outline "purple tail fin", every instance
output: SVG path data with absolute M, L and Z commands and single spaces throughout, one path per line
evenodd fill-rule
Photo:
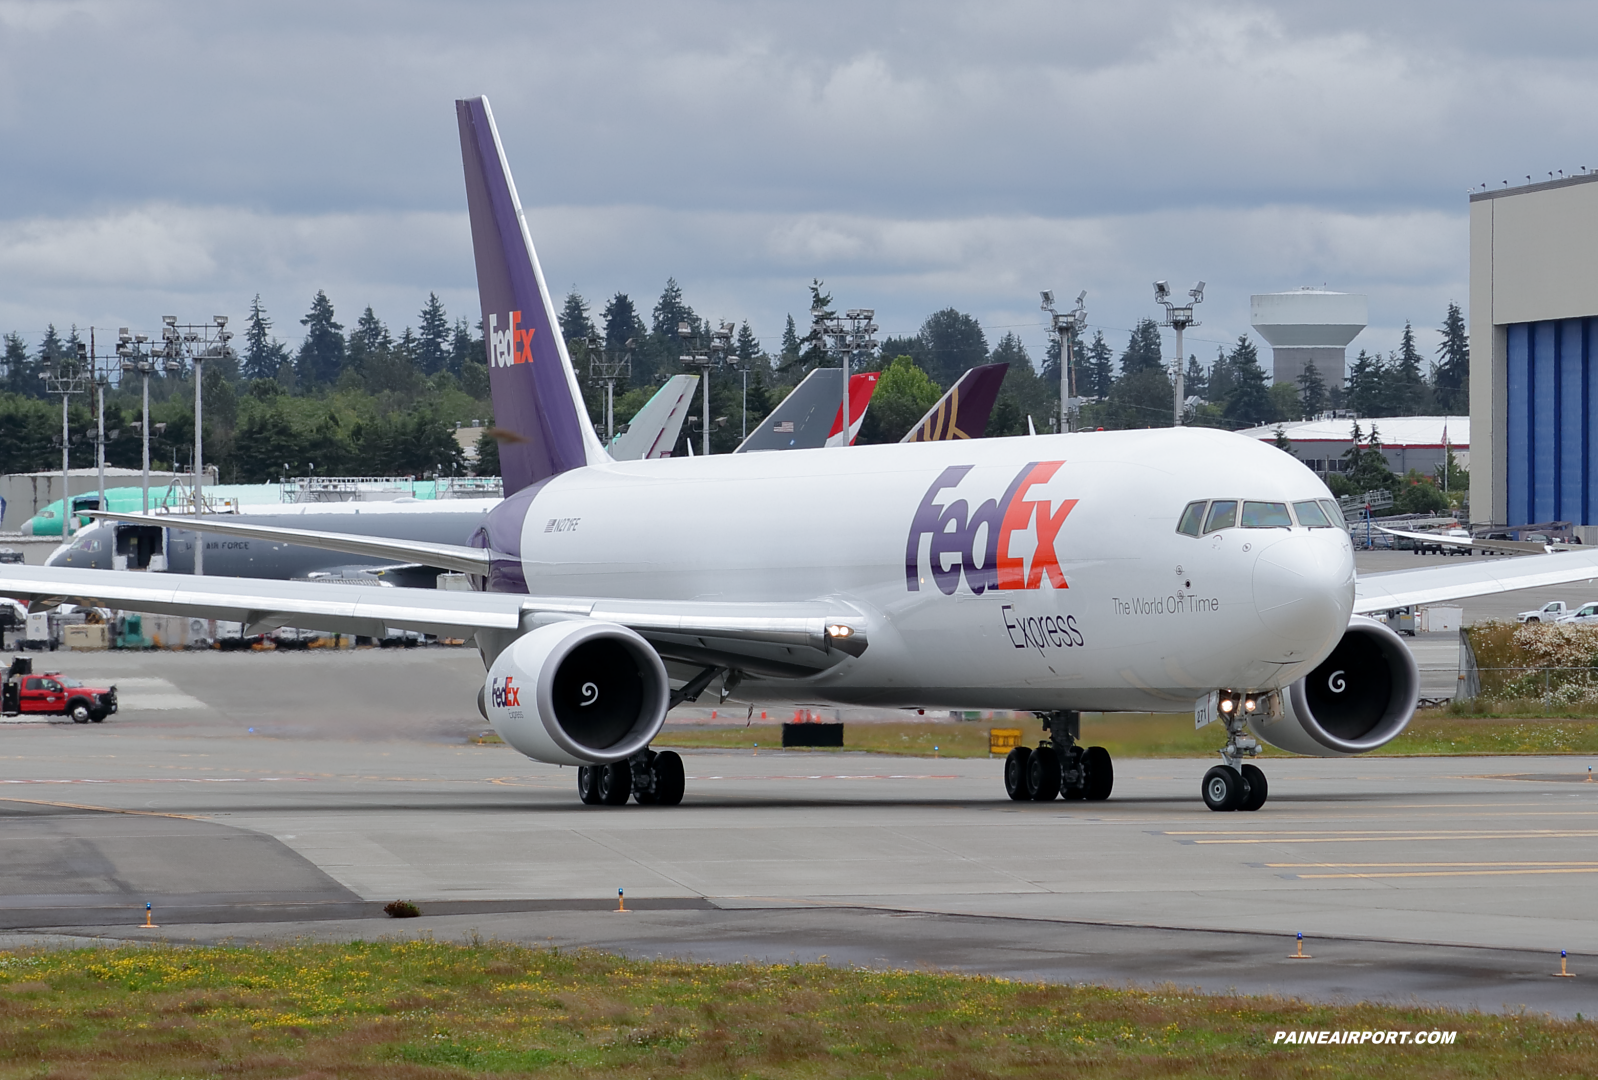
M 456 101 L 491 392 L 506 496 L 563 471 L 608 459 L 587 416 L 566 349 L 486 98 Z
M 901 442 L 945 441 L 983 437 L 1008 366 L 1007 362 L 977 366 L 968 370 L 915 426 L 904 437 Z

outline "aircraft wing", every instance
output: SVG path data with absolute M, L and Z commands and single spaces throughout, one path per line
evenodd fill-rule
M 1428 543 L 1435 543 L 1484 551 L 1516 555 L 1543 554 L 1551 550 L 1549 546 L 1541 543 L 1525 541 L 1490 540 L 1449 536 L 1441 534 L 1398 530 L 1377 526 L 1378 530 L 1390 535 Z
M 380 638 L 389 627 L 463 638 L 480 631 L 514 632 L 559 619 L 588 618 L 625 625 L 639 633 L 668 659 L 761 674 L 791 676 L 810 674 L 864 652 L 868 641 L 866 617 L 853 608 L 830 602 L 743 603 L 643 601 L 417 589 L 378 589 L 360 585 L 7 565 L 0 568 L 0 595 L 26 598 L 39 607 L 62 602 L 127 610 L 244 622 L 250 633 L 290 625 Z
M 199 518 L 170 515 L 148 515 L 95 511 L 91 515 L 101 519 L 167 527 L 178 527 L 209 534 L 274 541 L 380 559 L 390 559 L 403 564 L 417 563 L 452 571 L 482 576 L 489 572 L 491 556 L 487 550 L 463 545 L 454 545 L 345 533 L 340 533 L 227 521 L 227 515 Z
M 1518 558 L 1468 563 L 1454 566 L 1432 566 L 1358 576 L 1354 612 L 1365 614 L 1516 590 L 1598 580 L 1598 549 L 1526 556 Z

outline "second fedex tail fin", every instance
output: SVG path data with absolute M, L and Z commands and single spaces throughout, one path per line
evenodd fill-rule
M 562 471 L 610 460 L 591 426 L 486 97 L 456 101 L 492 401 L 500 437 L 500 458 L 506 496 Z

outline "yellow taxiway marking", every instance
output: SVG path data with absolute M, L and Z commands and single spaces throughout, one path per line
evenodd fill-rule
M 1598 836 L 1598 831 L 1590 830 L 1563 831 L 1547 830 L 1532 830 L 1508 832 L 1473 831 L 1390 834 L 1343 834 L 1308 837 L 1301 836 L 1269 835 L 1261 837 L 1233 837 L 1210 839 L 1197 839 L 1191 842 L 1200 845 L 1303 844 L 1486 840 L 1563 838 L 1582 838 Z M 1205 835 L 1197 834 L 1167 833 L 1166 835 Z
M 1556 861 L 1469 862 L 1389 862 L 1367 863 L 1345 862 L 1285 863 L 1267 863 L 1262 865 L 1268 868 L 1359 868 L 1382 867 L 1447 867 L 1451 868 L 1474 867 L 1598 867 L 1598 862 L 1560 860 Z
M 1598 874 L 1598 867 L 1567 867 L 1563 868 L 1448 870 L 1359 873 L 1301 874 L 1295 875 L 1299 880 L 1321 879 L 1359 879 L 1414 878 L 1477 876 L 1503 876 L 1569 874 Z

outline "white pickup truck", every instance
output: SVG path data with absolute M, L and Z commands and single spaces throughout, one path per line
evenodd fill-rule
M 1539 609 L 1518 613 L 1517 620 L 1522 623 L 1557 622 L 1571 614 L 1564 601 L 1551 601 Z

